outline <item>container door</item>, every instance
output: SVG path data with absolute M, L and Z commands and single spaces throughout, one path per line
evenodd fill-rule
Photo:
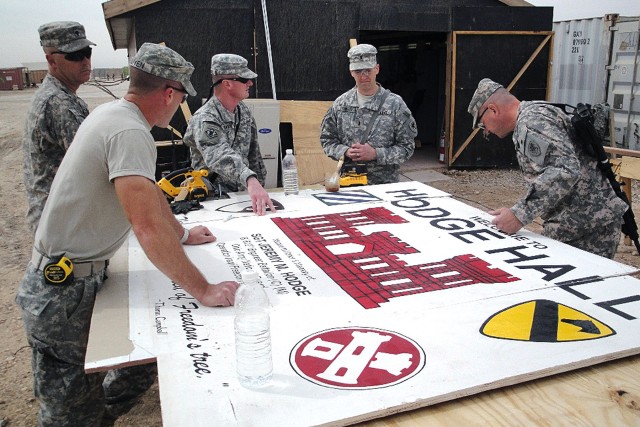
M 609 54 L 611 33 L 608 29 L 612 24 L 610 20 L 604 19 L 608 17 L 555 22 L 553 26 L 554 30 L 553 67 L 550 100 L 553 102 L 569 104 L 574 106 L 578 103 L 587 103 L 591 104 L 602 103 L 606 99 L 607 69 Z
M 636 17 L 628 20 L 622 19 L 616 24 L 613 38 L 611 70 L 607 100 L 612 109 L 614 118 L 614 132 L 616 147 L 634 150 L 640 150 L 640 67 L 639 36 L 640 21 Z
M 467 111 L 470 102 L 479 81 L 486 77 L 502 84 L 521 100 L 547 100 L 547 90 L 549 86 L 553 33 L 546 31 L 529 32 L 513 31 L 460 31 L 452 33 L 452 48 L 450 61 L 451 79 L 449 90 L 450 115 L 449 116 L 447 165 L 455 167 L 512 167 L 517 165 L 514 146 L 510 136 L 502 140 L 492 135 L 487 142 L 480 132 L 472 130 L 472 118 Z

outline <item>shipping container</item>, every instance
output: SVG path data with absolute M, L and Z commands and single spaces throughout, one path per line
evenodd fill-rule
M 20 67 L 21 68 L 12 68 L 0 69 L 0 90 L 12 90 L 16 89 L 20 90 L 24 89 L 23 72 L 24 69 Z
M 605 103 L 611 106 L 613 112 L 615 145 L 621 148 L 640 149 L 640 106 L 639 66 L 638 39 L 640 24 L 640 17 L 621 17 L 615 14 L 610 14 L 603 17 L 577 20 L 555 22 L 553 27 L 555 35 L 553 54 L 552 81 L 549 99 L 553 102 L 565 103 L 574 106 L 578 103 L 596 104 Z
M 617 147 L 635 150 L 640 150 L 640 67 L 639 48 L 640 18 L 622 18 L 616 22 L 611 51 L 611 65 L 607 68 L 610 72 L 608 80 L 607 102 L 612 108 L 614 119 L 614 131 L 615 143 Z
M 29 70 L 25 72 L 25 85 L 27 86 L 34 87 L 42 83 L 43 80 L 48 73 L 48 70 Z
M 605 71 L 608 64 L 608 55 L 611 36 L 611 20 L 618 15 L 608 15 L 604 17 L 577 20 L 554 22 L 553 26 L 554 34 L 553 62 L 550 101 L 574 105 L 579 102 L 592 104 L 602 102 L 606 99 L 606 75 Z

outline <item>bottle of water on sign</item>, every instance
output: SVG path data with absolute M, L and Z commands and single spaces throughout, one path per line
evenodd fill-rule
M 235 336 L 236 352 L 236 364 L 238 379 L 243 386 L 253 388 L 264 386 L 271 380 L 273 369 L 270 332 L 270 306 L 268 296 L 259 281 L 259 275 L 252 271 L 242 271 L 242 283 L 236 294 Z
M 284 188 L 284 192 L 285 196 L 293 194 L 293 195 L 297 195 L 299 191 L 298 182 L 298 175 L 297 162 L 293 154 L 292 149 L 287 149 L 286 154 L 282 162 L 282 171 L 283 175 L 282 180 Z

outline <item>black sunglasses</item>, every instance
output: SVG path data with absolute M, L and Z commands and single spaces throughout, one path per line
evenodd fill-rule
M 62 54 L 66 60 L 75 62 L 79 62 L 86 58 L 91 58 L 92 52 L 91 47 L 87 47 L 77 51 L 66 53 L 68 52 L 55 51 L 57 52 L 51 52 L 51 54 Z
M 487 107 L 478 117 L 476 121 L 476 127 L 477 127 L 482 130 L 484 130 L 486 129 L 484 125 L 485 124 L 481 122 L 481 120 L 483 116 L 487 111 L 489 108 Z
M 183 93 L 182 100 L 181 102 L 186 102 L 186 101 L 188 97 L 188 92 L 184 89 L 176 87 L 169 85 L 167 85 L 167 87 L 179 92 Z
M 217 86 L 219 84 L 224 80 L 237 81 L 243 84 L 244 84 L 253 79 L 244 78 L 240 77 L 237 77 L 233 78 L 226 78 L 219 80 L 213 84 L 213 86 Z

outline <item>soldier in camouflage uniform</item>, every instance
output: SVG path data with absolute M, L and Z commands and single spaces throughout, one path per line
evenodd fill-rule
M 399 165 L 407 160 L 413 155 L 417 130 L 415 121 L 410 111 L 401 97 L 382 87 L 375 81 L 379 71 L 376 48 L 368 44 L 359 44 L 348 51 L 350 73 L 355 80 L 356 86 L 336 99 L 324 117 L 321 127 L 320 141 L 326 155 L 333 159 L 337 160 L 344 156 L 344 168 L 351 169 L 354 164 L 366 164 L 368 184 L 378 184 L 399 182 Z M 368 135 L 364 135 L 371 119 L 379 110 Z
M 226 193 L 247 190 L 251 198 L 253 211 L 259 215 L 265 215 L 267 206 L 274 213 L 273 203 L 264 187 L 267 173 L 257 140 L 257 128 L 250 110 L 242 101 L 249 96 L 249 89 L 253 84 L 252 80 L 258 76 L 247 67 L 247 60 L 239 55 L 231 54 L 217 54 L 212 57 L 211 70 L 213 85 L 213 95 L 191 118 L 183 140 L 191 151 L 191 160 L 193 169 L 207 169 L 210 173 L 209 177 L 215 191 Z
M 84 26 L 74 21 L 60 21 L 44 24 L 38 29 L 40 40 L 48 62 L 49 72 L 34 97 L 26 121 L 23 144 L 25 185 L 28 201 L 27 223 L 34 234 L 36 229 L 56 172 L 80 125 L 89 113 L 86 103 L 75 94 L 79 86 L 89 80 L 91 69 L 91 46 L 95 44 L 86 39 Z M 125 413 L 133 406 L 141 394 L 153 384 L 156 376 L 155 364 L 113 370 L 109 371 L 103 383 L 107 404 L 107 413 L 113 418 Z
M 131 390 L 138 390 L 140 374 L 121 378 L 131 380 L 129 387 L 121 386 L 110 393 L 103 388 L 103 374 L 85 374 L 84 364 L 92 312 L 96 296 L 105 280 L 108 261 L 133 231 L 146 254 L 160 271 L 205 306 L 228 306 L 233 304 L 238 283 L 234 282 L 209 283 L 187 257 L 180 244 L 199 244 L 212 242 L 216 239 L 206 227 L 201 226 L 185 229 L 175 218 L 155 182 L 156 148 L 150 129 L 154 126 L 165 127 L 187 94 L 197 94 L 190 82 L 193 66 L 173 50 L 160 45 L 144 43 L 130 64 L 131 79 L 128 91 L 124 98 L 99 106 L 81 125 L 55 177 L 35 237 L 32 257 L 18 290 L 16 301 L 22 309 L 22 316 L 28 340 L 31 347 L 35 394 L 41 404 L 37 422 L 41 426 L 98 426 L 103 422 L 113 422 L 113 418 L 105 420 L 105 403 L 120 404 L 132 395 Z M 73 263 L 73 275 L 64 279 L 46 273 L 62 254 Z
M 518 162 L 528 184 L 528 193 L 511 208 L 504 207 L 488 212 L 495 216 L 493 222 L 500 230 L 513 234 L 539 216 L 544 220 L 544 235 L 592 253 L 613 259 L 619 242 L 623 215 L 628 207 L 615 193 L 606 179 L 596 165 L 596 160 L 588 155 L 576 137 L 569 117 L 560 109 L 542 102 L 521 102 L 499 84 L 486 78 L 481 80 L 471 100 L 468 111 L 473 117 L 473 127 L 482 129 L 487 137 L 490 133 L 504 139 L 512 131 Z
M 96 45 L 86 39 L 84 27 L 80 23 L 69 21 L 45 23 L 38 30 L 40 39 L 48 64 L 48 72 L 35 95 L 28 112 L 25 126 L 23 144 L 24 159 L 23 168 L 28 205 L 27 223 L 33 233 L 36 229 L 55 174 L 79 126 L 89 113 L 87 104 L 75 94 L 79 86 L 89 80 L 91 71 L 91 45 Z

